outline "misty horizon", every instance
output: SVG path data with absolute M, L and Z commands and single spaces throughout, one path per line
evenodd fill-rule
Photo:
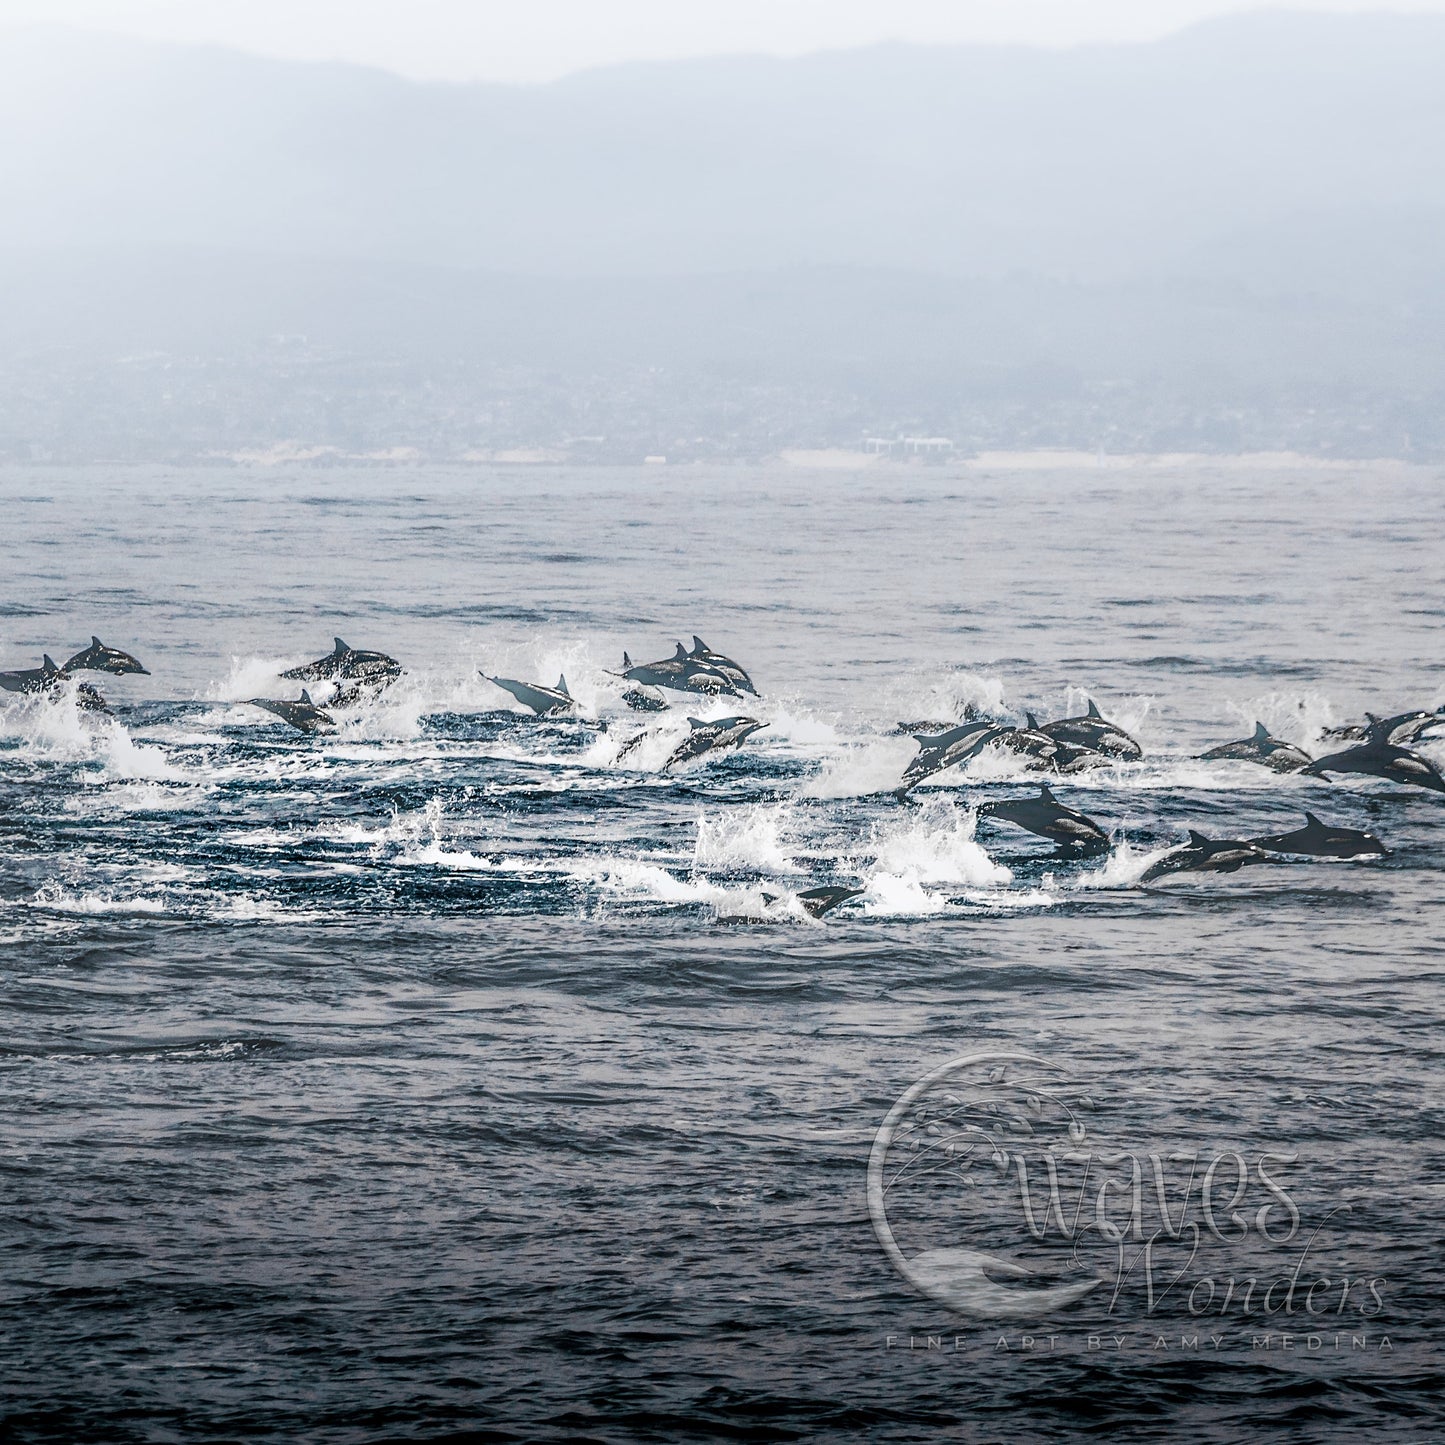
M 1057 48 L 888 45 L 788 59 L 737 57 L 613 66 L 537 86 L 419 84 L 373 70 L 57 32 L 0 49 L 0 179 L 11 202 L 0 217 L 0 366 L 14 379 L 0 408 L 0 457 L 198 457 L 292 441 L 349 451 L 409 447 L 438 459 L 525 446 L 592 460 L 765 455 L 787 446 L 852 445 L 874 431 L 949 434 L 963 450 L 1011 443 L 1109 450 L 1303 449 L 1324 454 L 1436 456 L 1445 379 L 1445 170 L 1435 138 L 1445 132 L 1445 17 L 1268 13 L 1210 19 L 1159 42 Z M 372 389 L 382 373 L 406 376 L 408 424 L 388 433 Z M 166 386 L 132 358 L 170 357 Z M 329 395 L 363 397 L 346 420 Z M 576 437 L 600 435 L 601 450 L 575 452 Z M 281 384 L 304 357 L 304 385 Z

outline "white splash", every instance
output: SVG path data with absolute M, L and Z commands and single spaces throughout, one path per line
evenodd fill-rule
M 699 811 L 693 861 L 695 869 L 720 868 L 753 868 L 773 872 L 789 872 L 792 866 L 786 841 L 795 830 L 796 820 L 795 810 L 788 804 L 754 804 L 710 813 Z
M 900 785 L 903 772 L 917 751 L 916 745 L 905 739 L 885 739 L 844 749 L 824 764 L 821 770 L 802 784 L 801 797 L 823 800 L 834 800 L 855 797 L 865 797 L 895 791 Z
M 1179 845 L 1173 844 L 1151 849 L 1136 848 L 1126 839 L 1120 839 L 1098 868 L 1077 875 L 1069 886 L 1078 889 L 1121 889 L 1135 886 L 1150 866 Z

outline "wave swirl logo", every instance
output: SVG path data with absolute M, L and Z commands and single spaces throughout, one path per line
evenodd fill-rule
M 1043 1239 L 1030 1204 L 1024 1145 L 1047 1173 L 1050 1198 L 1057 1198 L 1055 1162 L 1060 1156 L 1077 1157 L 1089 1140 L 1084 1115 L 1094 1102 L 1051 1062 L 1023 1053 L 979 1053 L 950 1060 L 918 1080 L 893 1105 L 877 1133 L 869 1161 L 867 1193 L 871 1222 L 882 1248 L 899 1274 L 922 1294 L 964 1315 L 994 1319 L 1043 1317 L 1072 1305 L 1104 1282 L 1097 1276 L 1065 1278 L 1054 1266 L 1044 1271 L 989 1249 L 950 1245 L 905 1253 L 894 1224 L 905 1220 L 910 1232 L 955 1234 L 961 1229 L 984 1242 L 996 1237 L 1004 1249 L 1018 1230 L 1009 1230 L 996 1207 L 1017 1172 L 1031 1237 Z

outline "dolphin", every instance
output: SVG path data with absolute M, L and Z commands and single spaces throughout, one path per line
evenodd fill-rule
M 1039 730 L 1058 741 L 1066 742 L 1085 747 L 1114 759 L 1135 760 L 1143 758 L 1143 750 L 1137 741 L 1116 725 L 1104 720 L 1095 703 L 1091 700 L 1085 715 L 1058 720 L 1044 725 Z
M 1041 785 L 1038 797 L 985 803 L 978 808 L 978 818 L 993 817 L 1013 824 L 1054 842 L 1061 853 L 1085 856 L 1106 852 L 1109 845 L 1108 836 L 1100 826 L 1085 815 L 1058 802 L 1047 784 Z
M 666 772 L 678 763 L 696 758 L 708 753 L 738 746 L 754 733 L 769 725 L 751 717 L 735 716 L 712 721 L 705 721 L 692 717 L 687 718 L 690 730 L 662 765 L 661 771 Z
M 1445 724 L 1445 709 L 1438 708 L 1432 711 L 1414 710 L 1384 718 L 1369 712 L 1365 713 L 1365 722 L 1326 729 L 1322 735 L 1327 738 L 1344 741 L 1382 740 L 1397 746 L 1406 747 L 1437 727 Z
M 916 736 L 921 734 L 934 735 L 953 729 L 961 722 L 975 722 L 981 717 L 978 709 L 972 702 L 965 704 L 960 718 L 946 720 L 927 719 L 915 721 L 899 721 L 894 730 L 897 734 Z
M 1319 777 L 1329 773 L 1355 773 L 1376 776 L 1395 782 L 1423 787 L 1438 792 L 1445 792 L 1445 779 L 1429 759 L 1377 737 L 1317 760 L 1305 772 Z
M 862 896 L 867 890 L 843 886 L 827 885 L 802 891 L 795 895 L 805 912 L 812 918 L 821 918 L 852 898 Z M 770 908 L 779 901 L 779 895 L 765 892 L 761 895 L 765 906 Z
M 1445 724 L 1445 708 L 1437 708 L 1433 711 L 1413 710 L 1384 718 L 1367 711 L 1363 723 L 1351 723 L 1325 729 L 1322 734 L 1324 738 L 1341 741 L 1362 741 L 1378 739 L 1400 746 L 1407 746 L 1435 727 Z
M 1271 861 L 1268 856 L 1254 841 L 1237 839 L 1210 840 L 1191 828 L 1188 844 L 1175 848 L 1147 869 L 1138 881 L 1146 883 L 1165 875 L 1180 872 L 1211 872 L 1234 873 L 1247 864 Z
M 112 710 L 106 701 L 96 688 L 86 682 L 77 682 L 75 686 L 75 701 L 78 709 L 84 711 L 111 714 Z
M 308 692 L 303 690 L 298 700 L 291 701 L 256 698 L 248 700 L 249 704 L 263 709 L 281 718 L 292 727 L 309 734 L 334 731 L 336 727 L 334 719 L 326 712 L 314 704 Z
M 823 886 L 803 891 L 795 895 L 805 912 L 812 918 L 821 918 L 852 898 L 861 896 L 865 890 L 839 886 Z M 776 907 L 782 900 L 779 894 L 762 892 L 763 914 L 718 914 L 715 923 L 726 925 L 744 925 L 779 921 L 790 916 L 787 909 Z
M 796 896 L 806 912 L 813 918 L 821 918 L 849 900 L 862 895 L 866 890 L 841 886 L 822 886 L 800 892 Z
M 1026 727 L 1002 727 L 993 741 L 996 745 L 1033 759 L 1036 767 L 1048 768 L 1052 766 L 1053 760 L 1060 748 L 1059 741 L 1042 731 L 1033 713 L 1025 713 Z
M 62 700 L 64 685 L 72 680 L 67 670 L 58 666 L 49 654 L 43 654 L 42 667 L 0 672 L 0 688 L 16 693 L 45 696 L 55 700 Z M 97 689 L 85 682 L 76 682 L 74 696 L 77 708 L 82 711 L 110 714 L 111 709 Z
M 644 727 L 623 741 L 617 751 L 614 761 L 619 763 L 630 754 L 645 741 L 657 735 L 657 730 Z
M 652 663 L 634 664 L 627 653 L 623 653 L 623 668 L 619 675 L 628 681 L 645 686 L 658 687 L 704 695 L 737 694 L 738 689 L 726 674 L 698 659 L 690 657 L 679 641 L 673 657 Z
M 12 692 L 32 694 L 53 691 L 57 684 L 67 680 L 67 673 L 55 663 L 49 654 L 44 654 L 42 667 L 0 672 L 0 687 Z
M 1407 747 L 1433 733 L 1436 728 L 1445 727 L 1445 707 L 1431 712 L 1423 712 L 1386 720 L 1391 725 L 1387 740 L 1397 746 Z
M 902 797 L 928 777 L 974 757 L 1003 730 L 989 721 L 965 722 L 941 734 L 916 736 L 920 751 L 905 770 L 897 794 Z
M 658 712 L 668 710 L 669 704 L 659 691 L 651 687 L 640 685 L 633 685 L 622 692 L 621 699 L 632 711 L 645 712 Z
M 390 683 L 402 674 L 401 664 L 384 653 L 351 648 L 341 638 L 335 637 L 333 652 L 311 663 L 291 669 L 280 674 L 282 678 L 307 681 L 334 679 L 354 680 L 380 684 Z
M 1209 750 L 1200 756 L 1202 760 L 1238 760 L 1255 762 L 1279 772 L 1295 772 L 1309 767 L 1313 759 L 1299 748 L 1272 736 L 1261 722 L 1256 721 L 1252 737 L 1223 744 Z
M 488 677 L 489 681 L 509 693 L 539 716 L 555 715 L 575 710 L 576 704 L 569 691 L 563 674 L 555 688 L 526 684 L 518 681 L 496 677 Z
M 65 663 L 62 670 L 68 673 L 83 671 L 94 671 L 120 675 L 130 674 L 150 675 L 148 671 L 135 657 L 118 649 L 105 646 L 98 637 L 92 635 L 91 645 L 73 656 Z
M 1288 833 L 1257 837 L 1247 841 L 1268 852 L 1324 857 L 1350 858 L 1368 855 L 1387 857 L 1391 853 L 1373 833 L 1327 825 L 1308 810 L 1305 814 L 1306 826 Z
M 687 656 L 726 676 L 738 690 L 757 696 L 757 690 L 745 669 L 728 656 L 717 652 L 710 648 L 695 634 L 692 639 L 693 646 Z
M 1059 740 L 1055 754 L 1048 760 L 1047 767 L 1057 774 L 1066 775 L 1084 772 L 1096 767 L 1108 765 L 1115 759 L 1093 748 Z

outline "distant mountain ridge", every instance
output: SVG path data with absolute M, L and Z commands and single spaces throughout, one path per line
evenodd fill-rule
M 236 53 L 33 32 L 12 33 L 0 53 L 0 245 L 194 246 L 430 263 L 557 275 L 693 273 L 822 263 L 989 276 L 1025 271 L 1093 282 L 1181 272 L 1304 287 L 1351 269 L 1341 255 L 1393 274 L 1395 264 L 1368 217 L 1404 218 L 1429 248 L 1445 234 L 1445 16 L 1356 16 L 1261 13 L 1214 21 L 1153 44 L 1068 49 L 888 46 L 787 60 L 744 58 L 611 67 L 536 87 L 422 85 L 359 67 L 273 62 Z M 1312 244 L 1316 273 L 1302 278 L 1278 262 L 1279 249 Z
M 953 436 L 962 449 L 1041 445 L 1126 450 L 1281 450 L 1445 458 L 1445 16 L 1313 16 L 1290 12 L 1216 20 L 1155 44 L 1049 50 L 888 46 L 787 60 L 746 58 L 614 67 L 535 87 L 420 85 L 377 71 L 33 30 L 0 42 L 0 459 L 189 458 L 279 446 L 451 457 L 528 448 L 590 460 L 753 457 L 907 431 Z

